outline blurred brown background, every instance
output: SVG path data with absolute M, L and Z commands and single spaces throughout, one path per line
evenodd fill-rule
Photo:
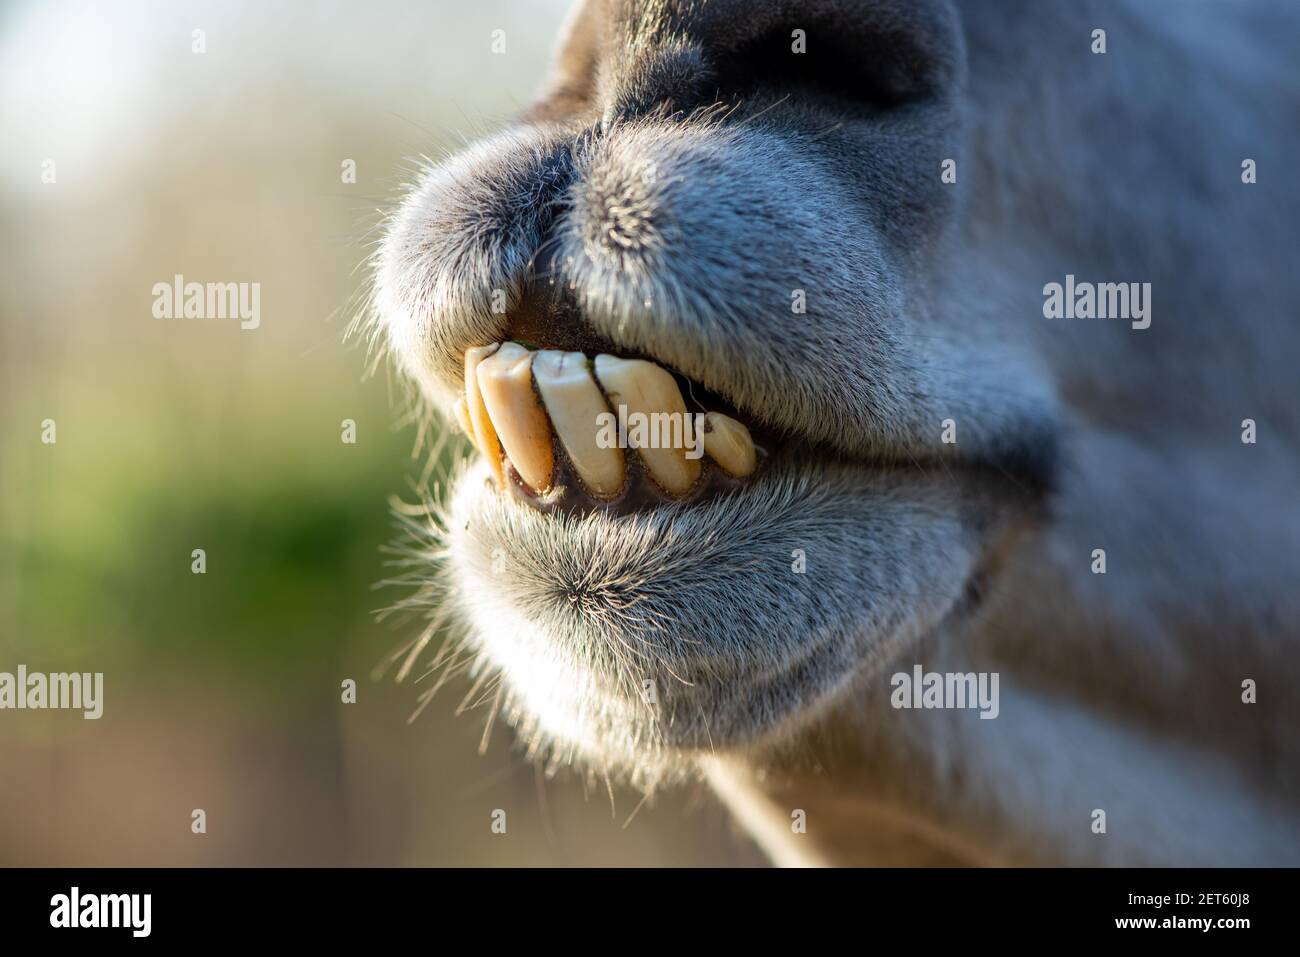
M 421 686 L 370 680 L 370 671 L 416 627 L 376 623 L 372 613 L 402 595 L 371 588 L 387 574 L 379 547 L 394 534 L 386 502 L 420 472 L 413 427 L 398 427 L 403 395 L 384 367 L 367 379 L 365 347 L 344 342 L 376 225 L 421 154 L 436 159 L 511 115 L 540 80 L 566 4 L 560 0 L 344 4 L 26 2 L 0 5 L 0 243 L 0 670 L 104 672 L 104 717 L 90 722 L 74 711 L 0 711 L 0 865 L 293 864 L 495 865 L 756 864 L 762 859 L 701 788 L 662 794 L 627 822 L 641 795 L 585 786 L 572 772 L 545 781 L 499 726 L 485 755 L 477 754 L 486 709 L 453 715 L 469 684 L 455 681 L 411 724 Z M 241 331 L 236 320 L 155 320 L 152 287 L 178 273 L 193 281 L 261 283 L 261 328 Z M 191 574 L 191 549 L 206 549 L 207 574 Z M 343 679 L 357 679 L 358 703 L 340 703 Z M 207 834 L 191 834 L 191 809 L 207 811 Z M 507 810 L 508 834 L 491 834 L 491 812 Z M 340 441 L 341 420 L 356 420 L 357 444 Z M 56 420 L 57 443 L 41 443 L 42 420 Z M 356 160 L 356 184 L 341 182 L 341 163 Z M 505 30 L 506 53 L 491 53 L 492 31 Z M 191 52 L 201 28 L 207 52 Z

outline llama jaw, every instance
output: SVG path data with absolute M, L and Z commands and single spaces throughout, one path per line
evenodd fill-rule
M 661 503 L 690 501 L 751 479 L 766 456 L 745 424 L 719 411 L 690 413 L 673 374 L 652 361 L 601 354 L 591 359 L 583 353 L 531 349 L 514 341 L 470 348 L 465 353 L 465 394 L 456 401 L 452 416 L 486 460 L 499 488 L 542 510 L 608 508 L 624 512 Z

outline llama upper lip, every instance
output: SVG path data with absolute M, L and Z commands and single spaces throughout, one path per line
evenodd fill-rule
M 759 448 L 801 444 L 816 458 L 852 460 L 865 468 L 966 468 L 991 470 L 1038 496 L 1052 489 L 1056 467 L 1056 420 L 1050 404 L 1020 414 L 1018 424 L 997 427 L 995 440 L 987 428 L 977 443 L 941 444 L 938 429 L 944 409 L 927 400 L 927 393 L 904 375 L 882 370 L 880 380 L 892 396 L 884 399 L 867 389 L 861 396 L 840 386 L 823 389 L 834 399 L 825 409 L 810 408 L 807 400 L 825 381 L 784 381 L 773 375 L 771 357 L 758 355 L 751 364 L 731 351 L 727 339 L 697 324 L 691 349 L 672 348 L 664 327 L 652 319 L 626 326 L 611 322 L 598 303 L 573 292 L 564 272 L 551 263 L 545 271 L 534 264 L 505 315 L 498 317 L 478 339 L 462 339 L 462 349 L 490 340 L 514 341 L 530 349 L 582 354 L 584 361 L 600 354 L 647 361 L 673 373 L 689 412 L 717 412 L 743 423 Z M 600 504 L 607 505 L 620 496 L 598 486 L 592 489 L 568 474 L 568 457 L 556 448 L 556 479 L 569 479 Z M 504 468 L 498 476 L 498 485 L 522 492 L 534 504 L 538 493 L 524 481 L 519 489 Z M 629 469 L 640 468 L 637 455 L 629 456 Z M 464 378 L 453 384 L 444 376 L 443 385 L 463 386 Z M 716 349 L 718 362 L 708 361 Z

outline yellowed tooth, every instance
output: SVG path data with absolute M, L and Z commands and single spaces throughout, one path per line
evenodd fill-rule
M 524 482 L 535 491 L 544 491 L 551 486 L 554 460 L 551 432 L 547 416 L 533 389 L 531 367 L 534 353 L 516 343 L 507 342 L 477 366 L 477 380 L 484 404 L 503 449 Z
M 620 404 L 626 406 L 627 414 L 640 413 L 648 417 L 661 413 L 671 413 L 668 417 L 657 420 L 660 424 L 678 419 L 671 431 L 684 440 L 686 426 L 686 407 L 673 376 L 655 363 L 642 360 L 627 360 L 602 354 L 595 359 L 595 374 L 616 412 Z M 684 441 L 678 447 L 656 448 L 638 448 L 638 453 L 652 479 L 670 494 L 680 495 L 688 491 L 702 472 L 700 459 L 687 459 Z M 636 448 L 634 430 L 629 429 L 629 442 Z
M 750 432 L 744 424 L 720 413 L 710 412 L 705 415 L 703 443 L 705 452 L 725 471 L 736 478 L 744 478 L 752 474 L 757 464 L 757 454 Z
M 617 447 L 601 448 L 597 441 L 600 415 L 611 413 L 592 375 L 584 353 L 545 350 L 535 354 L 532 366 L 533 374 L 553 426 L 583 484 L 596 495 L 609 498 L 620 491 L 626 479 L 626 464 L 622 450 Z
M 498 342 L 489 345 L 469 348 L 465 351 L 464 371 L 466 403 L 471 435 L 478 450 L 487 459 L 499 487 L 504 487 L 504 474 L 502 465 L 500 444 L 483 400 L 477 377 L 477 369 L 481 362 L 495 353 L 499 347 Z
M 475 441 L 473 425 L 469 415 L 467 398 L 462 395 L 453 405 L 452 409 L 454 421 L 469 438 L 471 442 Z

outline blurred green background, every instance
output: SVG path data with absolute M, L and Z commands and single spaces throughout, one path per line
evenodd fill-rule
M 587 788 L 572 772 L 544 780 L 501 727 L 480 756 L 485 710 L 454 714 L 469 684 L 455 681 L 411 724 L 421 686 L 370 680 L 373 667 L 411 635 L 416 624 L 376 623 L 373 613 L 402 594 L 371 587 L 388 573 L 380 547 L 394 535 L 387 500 L 420 474 L 415 428 L 399 426 L 404 392 L 383 363 L 368 377 L 365 345 L 345 342 L 378 223 L 422 154 L 435 158 L 507 120 L 540 81 L 567 3 L 561 1 L 373 3 L 68 3 L 41 1 L 0 5 L 0 321 L 0 670 L 104 672 L 104 717 L 94 722 L 68 711 L 0 711 L 0 865 L 293 864 L 756 864 L 761 858 L 701 788 L 662 794 L 628 821 L 641 795 Z M 243 331 L 236 320 L 155 320 L 152 287 L 179 272 L 189 280 L 261 283 L 261 328 Z M 207 834 L 191 834 L 191 809 L 207 811 Z M 357 704 L 340 702 L 344 678 L 359 683 Z M 507 834 L 491 834 L 491 812 L 507 810 Z M 207 574 L 191 574 L 192 549 L 206 550 Z M 341 420 L 357 422 L 356 444 L 341 442 Z M 41 443 L 42 420 L 56 421 L 57 442 Z M 356 160 L 356 184 L 340 181 L 345 159 Z M 492 31 L 505 30 L 506 53 L 491 52 Z M 202 29 L 207 52 L 192 53 L 193 31 Z

